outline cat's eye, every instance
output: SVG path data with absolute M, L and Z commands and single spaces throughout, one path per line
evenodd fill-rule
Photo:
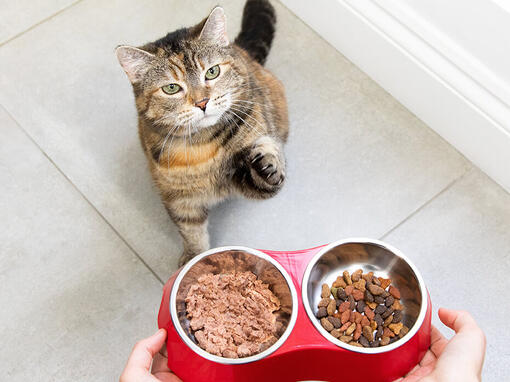
M 214 66 L 208 69 L 205 75 L 205 77 L 207 80 L 211 80 L 217 78 L 220 73 L 220 67 L 217 65 Z
M 175 94 L 181 90 L 181 88 L 178 84 L 172 83 L 173 84 L 166 85 L 162 87 L 163 92 L 170 95 Z

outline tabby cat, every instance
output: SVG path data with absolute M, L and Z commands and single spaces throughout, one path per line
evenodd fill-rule
M 207 221 L 209 208 L 227 197 L 238 194 L 250 198 L 263 199 L 271 197 L 281 189 L 285 176 L 285 160 L 282 147 L 288 136 L 287 108 L 283 86 L 275 76 L 263 67 L 273 39 L 276 19 L 274 9 L 268 0 L 248 0 L 244 8 L 241 32 L 232 44 L 229 40 L 226 31 L 226 18 L 222 7 L 215 7 L 208 17 L 195 26 L 177 30 L 156 41 L 140 47 L 120 46 L 116 49 L 117 57 L 133 86 L 138 114 L 139 135 L 154 181 L 158 188 L 164 205 L 183 238 L 184 250 L 179 262 L 180 266 L 199 253 L 209 248 Z

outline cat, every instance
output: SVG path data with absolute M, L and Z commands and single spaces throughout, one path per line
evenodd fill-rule
M 230 42 L 226 30 L 226 17 L 222 7 L 215 7 L 205 19 L 193 27 L 179 29 L 158 40 L 137 48 L 123 45 L 116 48 L 117 58 L 132 84 L 138 113 L 139 138 L 147 158 L 152 176 L 168 214 L 178 228 L 183 240 L 183 252 L 179 260 L 180 266 L 210 247 L 207 226 L 209 208 L 234 194 L 256 199 L 265 199 L 273 196 L 283 187 L 286 167 L 283 146 L 288 136 L 288 117 L 286 100 L 283 85 L 264 65 L 274 37 L 276 18 L 274 9 L 268 0 L 248 0 L 244 7 L 241 31 L 234 42 Z

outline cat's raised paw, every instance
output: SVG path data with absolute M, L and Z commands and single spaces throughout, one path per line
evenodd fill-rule
M 281 186 L 285 178 L 285 163 L 279 147 L 271 138 L 264 138 L 266 137 L 260 139 L 254 146 L 248 159 L 250 165 L 256 174 L 257 178 L 256 181 L 264 183 L 272 187 L 276 187 Z

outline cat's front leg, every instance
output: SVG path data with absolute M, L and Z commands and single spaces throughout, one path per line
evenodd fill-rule
M 241 192 L 246 196 L 252 198 L 268 198 L 276 194 L 281 188 L 285 179 L 285 160 L 281 143 L 268 135 L 257 139 L 252 146 L 245 149 L 237 155 L 239 159 L 234 165 L 237 166 L 234 179 Z

